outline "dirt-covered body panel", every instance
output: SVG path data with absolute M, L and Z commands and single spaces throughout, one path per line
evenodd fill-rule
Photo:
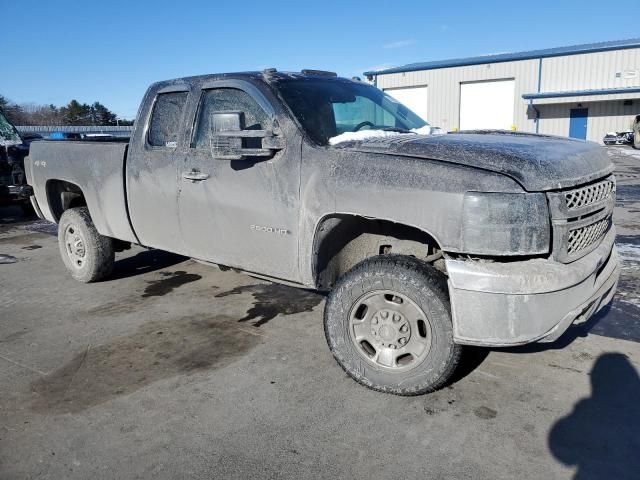
M 618 272 L 614 246 L 603 241 L 613 230 L 610 207 L 615 197 L 615 180 L 610 176 L 613 168 L 604 150 L 595 144 L 551 137 L 500 132 L 472 132 L 442 135 L 420 135 L 403 126 L 376 125 L 374 121 L 353 120 L 353 110 L 345 113 L 361 94 L 377 98 L 402 110 L 396 120 L 417 116 L 369 85 L 316 73 L 284 74 L 269 71 L 184 78 L 153 84 L 143 99 L 130 144 L 69 142 L 34 142 L 26 171 L 43 216 L 56 222 L 63 210 L 83 198 L 99 234 L 159 248 L 306 287 L 328 289 L 356 264 L 371 256 L 397 253 L 437 265 L 448 274 L 454 337 L 459 342 L 498 345 L 524 343 L 557 334 L 569 320 L 592 313 L 606 303 L 614 292 Z M 344 131 L 356 132 L 364 127 L 381 130 L 386 138 L 332 144 L 327 140 Z M 552 293 L 538 285 L 546 267 L 563 280 Z M 314 104 L 314 84 L 332 91 L 323 98 L 328 105 Z M 163 128 L 154 127 L 155 110 L 166 101 L 170 112 L 158 116 Z M 517 291 L 495 291 L 512 280 L 523 287 Z M 528 307 L 546 304 L 542 294 L 553 294 L 552 309 Z M 571 294 L 571 306 L 558 301 L 564 289 Z M 231 131 L 219 126 L 220 119 L 232 120 Z M 341 116 L 330 128 L 319 121 Z M 340 89 L 353 87 L 355 94 L 340 94 Z M 542 312 L 554 325 L 536 318 Z M 552 202 L 569 202 L 554 210 Z M 480 269 L 476 261 L 488 263 Z
M 540 191 L 565 188 L 589 182 L 607 175 L 613 171 L 613 166 L 604 149 L 595 143 L 558 137 L 498 131 L 476 132 L 469 131 L 435 136 L 408 136 L 372 141 L 342 143 L 339 148 L 369 153 L 379 153 L 393 155 L 403 155 L 446 162 L 504 174 L 516 180 L 528 191 Z
M 81 188 L 94 223 L 98 232 L 106 236 L 126 241 L 138 242 L 129 222 L 123 176 L 127 144 L 119 142 L 45 141 L 31 143 L 29 159 L 25 164 L 28 182 L 34 187 L 35 200 L 45 218 L 56 223 L 61 215 L 63 206 L 57 203 L 59 195 L 64 193 L 52 187 L 51 182 L 66 182 Z

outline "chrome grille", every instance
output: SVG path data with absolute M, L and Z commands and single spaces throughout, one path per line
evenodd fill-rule
M 615 192 L 615 182 L 611 179 L 606 179 L 604 181 L 566 192 L 564 195 L 567 209 L 571 211 L 577 209 L 597 203 L 602 201 Z
M 608 217 L 592 224 L 579 228 L 569 230 L 567 238 L 567 252 L 570 256 L 578 254 L 582 250 L 589 247 L 602 238 L 609 228 L 611 219 Z

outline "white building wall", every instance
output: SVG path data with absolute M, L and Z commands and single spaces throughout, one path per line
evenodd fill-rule
M 427 119 L 431 124 L 450 130 L 460 129 L 460 84 L 465 82 L 510 79 L 515 79 L 514 125 L 518 131 L 536 132 L 535 111 L 531 110 L 528 101 L 521 98 L 524 93 L 551 92 L 615 88 L 640 87 L 640 48 L 601 52 L 505 62 L 378 75 L 375 83 L 380 89 L 416 86 L 428 86 Z M 601 142 L 605 132 L 627 130 L 633 116 L 640 113 L 640 94 L 619 94 L 608 96 L 606 102 L 602 97 L 588 96 L 569 98 L 542 99 L 535 106 L 541 113 L 538 133 L 567 136 L 569 132 L 569 110 L 579 105 L 589 109 L 587 136 L 589 140 Z M 624 105 L 624 99 L 632 100 L 632 105 Z
M 542 59 L 542 66 L 541 91 L 550 92 L 615 88 L 640 87 L 640 48 L 628 49 L 546 58 Z M 616 77 L 616 73 L 621 73 L 620 78 Z M 637 72 L 633 76 L 631 72 Z
M 428 116 L 425 120 L 434 125 L 450 130 L 459 129 L 460 95 L 460 83 L 476 81 L 515 79 L 514 124 L 518 130 L 532 131 L 535 127 L 534 121 L 527 118 L 527 105 L 521 97 L 523 93 L 537 92 L 538 66 L 538 59 L 530 60 L 448 68 L 378 75 L 376 84 L 380 89 L 414 86 L 428 86 Z

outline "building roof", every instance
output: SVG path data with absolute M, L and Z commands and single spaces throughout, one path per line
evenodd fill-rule
M 384 74 L 407 72 L 473 65 L 514 61 L 571 55 L 635 48 L 640 48 L 640 38 L 620 40 L 561 47 L 512 53 L 490 55 L 426 62 L 416 63 L 374 71 L 363 72 L 365 76 L 372 76 Z
M 640 93 L 640 87 L 628 87 L 624 88 L 617 88 L 597 89 L 585 90 L 565 91 L 551 92 L 529 93 L 522 94 L 522 98 L 527 100 L 531 99 L 554 98 L 581 96 L 594 96 L 633 93 Z

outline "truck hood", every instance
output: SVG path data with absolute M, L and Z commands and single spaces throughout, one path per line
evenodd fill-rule
M 498 131 L 485 132 L 474 131 L 432 136 L 407 134 L 390 137 L 340 143 L 334 148 L 347 149 L 362 152 L 415 157 L 440 161 L 477 168 L 507 175 L 518 182 L 528 191 L 541 191 L 565 188 L 592 181 L 611 173 L 614 168 L 604 148 L 595 143 L 550 136 Z

